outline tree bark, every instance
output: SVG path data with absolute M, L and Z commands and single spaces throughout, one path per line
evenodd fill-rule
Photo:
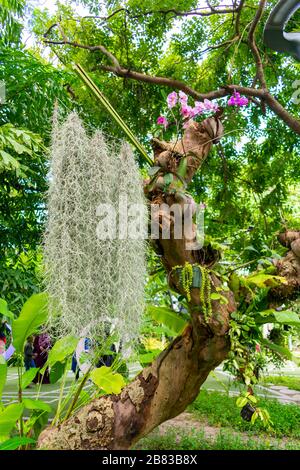
M 65 422 L 56 427 L 46 429 L 40 436 L 38 448 L 42 449 L 61 450 L 86 450 L 127 449 L 131 447 L 140 439 L 161 423 L 181 413 L 198 395 L 200 387 L 210 372 L 225 358 L 229 348 L 229 342 L 227 337 L 209 336 L 206 329 L 198 330 L 197 335 L 190 325 L 181 336 L 175 339 L 171 345 L 164 351 L 160 355 L 151 366 L 144 369 L 118 396 L 114 395 L 106 396 L 94 400 Z
M 300 289 L 300 231 L 288 230 L 287 231 L 279 234 L 278 237 L 278 241 L 285 247 L 289 249 L 286 255 L 282 258 L 273 262 L 277 270 L 277 275 L 285 278 L 286 282 L 270 290 L 270 298 L 273 300 L 281 301 L 288 298 L 289 299 L 293 298 L 299 295 Z

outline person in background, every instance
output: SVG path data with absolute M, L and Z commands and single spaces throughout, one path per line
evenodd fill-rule
M 1 332 L 0 335 L 0 353 L 2 356 L 5 352 L 6 348 L 6 338 L 5 334 Z
M 33 345 L 34 338 L 32 336 L 28 337 L 28 338 L 24 348 L 24 361 L 25 369 L 26 371 L 32 368 L 36 367 L 34 360 L 34 356 Z
M 51 347 L 51 341 L 49 335 L 46 333 L 41 333 L 35 337 L 33 348 L 34 346 L 35 359 L 36 367 L 42 368 L 46 362 L 48 358 L 48 353 Z M 47 368 L 43 374 L 38 373 L 33 381 L 37 383 L 49 384 L 50 382 L 49 369 Z

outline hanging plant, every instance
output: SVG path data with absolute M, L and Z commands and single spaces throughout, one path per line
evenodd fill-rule
M 207 323 L 212 314 L 211 297 L 211 283 L 208 270 L 205 267 L 198 264 L 191 264 L 186 262 L 184 266 L 177 266 L 173 267 L 172 271 L 176 272 L 179 276 L 180 283 L 183 289 L 186 296 L 188 302 L 192 301 L 191 300 L 191 288 L 199 288 L 199 295 L 203 312 L 204 318 Z
M 101 342 L 113 328 L 123 343 L 130 341 L 138 337 L 140 318 L 144 308 L 145 253 L 145 241 L 141 236 L 131 240 L 126 232 L 124 239 L 119 239 L 119 227 L 122 214 L 119 214 L 120 197 L 127 196 L 126 209 L 130 210 L 130 204 L 136 203 L 146 215 L 146 211 L 139 170 L 129 145 L 124 145 L 119 149 L 107 142 L 98 130 L 91 139 L 87 134 L 78 116 L 73 112 L 61 126 L 56 119 L 53 131 L 51 156 L 50 181 L 47 201 L 48 219 L 44 240 L 45 282 L 50 299 L 50 313 L 49 324 L 59 336 L 70 334 L 95 338 Z M 107 209 L 106 220 L 103 211 L 99 213 L 99 205 Z M 116 228 L 115 234 L 111 237 L 109 228 Z

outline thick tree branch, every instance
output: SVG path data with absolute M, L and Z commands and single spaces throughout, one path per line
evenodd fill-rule
M 239 8 L 237 12 L 235 23 L 235 32 L 236 36 L 240 36 L 240 19 L 242 11 L 244 6 L 245 0 L 241 0 L 240 3 Z
M 259 22 L 263 14 L 266 3 L 266 0 L 260 0 L 259 6 L 257 10 L 256 14 L 251 24 L 248 36 L 248 42 L 256 63 L 256 70 L 257 68 L 256 76 L 260 83 L 261 89 L 267 89 L 267 86 L 265 78 L 262 60 L 256 43 L 255 36 L 255 32 Z
M 126 14 L 129 18 L 134 19 L 138 19 L 142 17 L 151 16 L 151 15 L 160 14 L 165 16 L 171 13 L 175 17 L 182 17 L 195 16 L 206 17 L 214 15 L 219 15 L 237 13 L 242 9 L 245 0 L 241 0 L 241 1 L 237 6 L 233 7 L 230 5 L 220 5 L 216 7 L 211 6 L 207 1 L 208 7 L 201 7 L 186 11 L 182 11 L 174 8 L 166 9 L 152 10 L 144 11 L 139 14 L 133 14 L 130 9 L 126 8 L 120 8 L 105 17 L 101 16 L 93 15 L 89 15 L 83 17 L 85 18 L 101 19 L 104 23 L 108 21 L 117 15 L 121 13 Z M 247 6 L 248 8 L 252 8 L 252 6 Z
M 165 77 L 150 75 L 129 69 L 121 65 L 116 57 L 102 45 L 90 46 L 67 40 L 53 40 L 45 39 L 45 43 L 51 45 L 67 45 L 88 50 L 93 53 L 99 52 L 105 55 L 112 65 L 101 64 L 97 67 L 101 70 L 112 73 L 120 77 L 127 78 L 147 83 L 150 83 L 161 86 L 165 86 L 182 91 L 197 100 L 212 99 L 223 98 L 232 94 L 234 90 L 249 97 L 253 102 L 257 103 L 256 98 L 260 99 L 261 103 L 268 105 L 270 109 L 294 131 L 300 136 L 300 121 L 287 111 L 275 98 L 268 90 L 264 74 L 263 64 L 261 58 L 255 39 L 255 32 L 264 11 L 266 0 L 260 0 L 259 6 L 250 27 L 247 41 L 255 59 L 256 67 L 256 78 L 260 83 L 260 88 L 254 88 L 255 84 L 251 87 L 245 87 L 238 85 L 225 85 L 217 90 L 212 91 L 205 93 L 200 93 L 182 81 L 175 79 Z M 239 31 L 239 16 L 245 4 L 242 0 L 236 8 L 237 16 L 236 31 Z M 209 49 L 216 49 L 225 45 L 229 45 L 237 40 L 237 36 L 217 46 L 213 46 Z M 48 30 L 45 36 L 52 30 L 52 25 Z M 213 12 L 216 7 L 211 7 Z
M 286 284 L 282 284 L 274 288 L 270 292 L 270 299 L 273 300 L 273 299 L 282 301 L 284 299 L 291 299 L 294 297 L 299 295 L 300 291 L 300 231 L 287 230 L 287 231 L 278 235 L 278 241 L 289 250 L 283 258 L 274 261 L 274 265 L 276 266 L 278 275 L 284 277 L 286 280 Z

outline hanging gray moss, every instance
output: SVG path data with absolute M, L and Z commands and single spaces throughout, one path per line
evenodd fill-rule
M 139 170 L 130 147 L 124 143 L 120 149 L 108 143 L 101 132 L 97 131 L 92 138 L 88 137 L 78 116 L 73 112 L 62 125 L 54 124 L 52 140 L 51 165 L 47 203 L 48 209 L 48 220 L 44 240 L 45 285 L 49 295 L 49 326 L 61 335 L 67 334 L 103 338 L 108 325 L 112 324 L 125 344 L 138 336 L 140 321 L 144 306 L 145 252 L 145 240 L 140 237 L 133 239 L 126 237 L 119 239 L 117 226 L 117 237 L 100 238 L 104 226 L 103 210 L 99 210 L 99 204 L 108 204 L 112 211 L 108 210 L 110 215 L 118 214 L 119 208 L 120 196 L 126 199 L 129 207 L 129 222 L 134 223 L 137 208 L 142 214 L 142 218 L 146 219 L 146 208 Z M 139 204 L 135 209 L 129 204 Z

